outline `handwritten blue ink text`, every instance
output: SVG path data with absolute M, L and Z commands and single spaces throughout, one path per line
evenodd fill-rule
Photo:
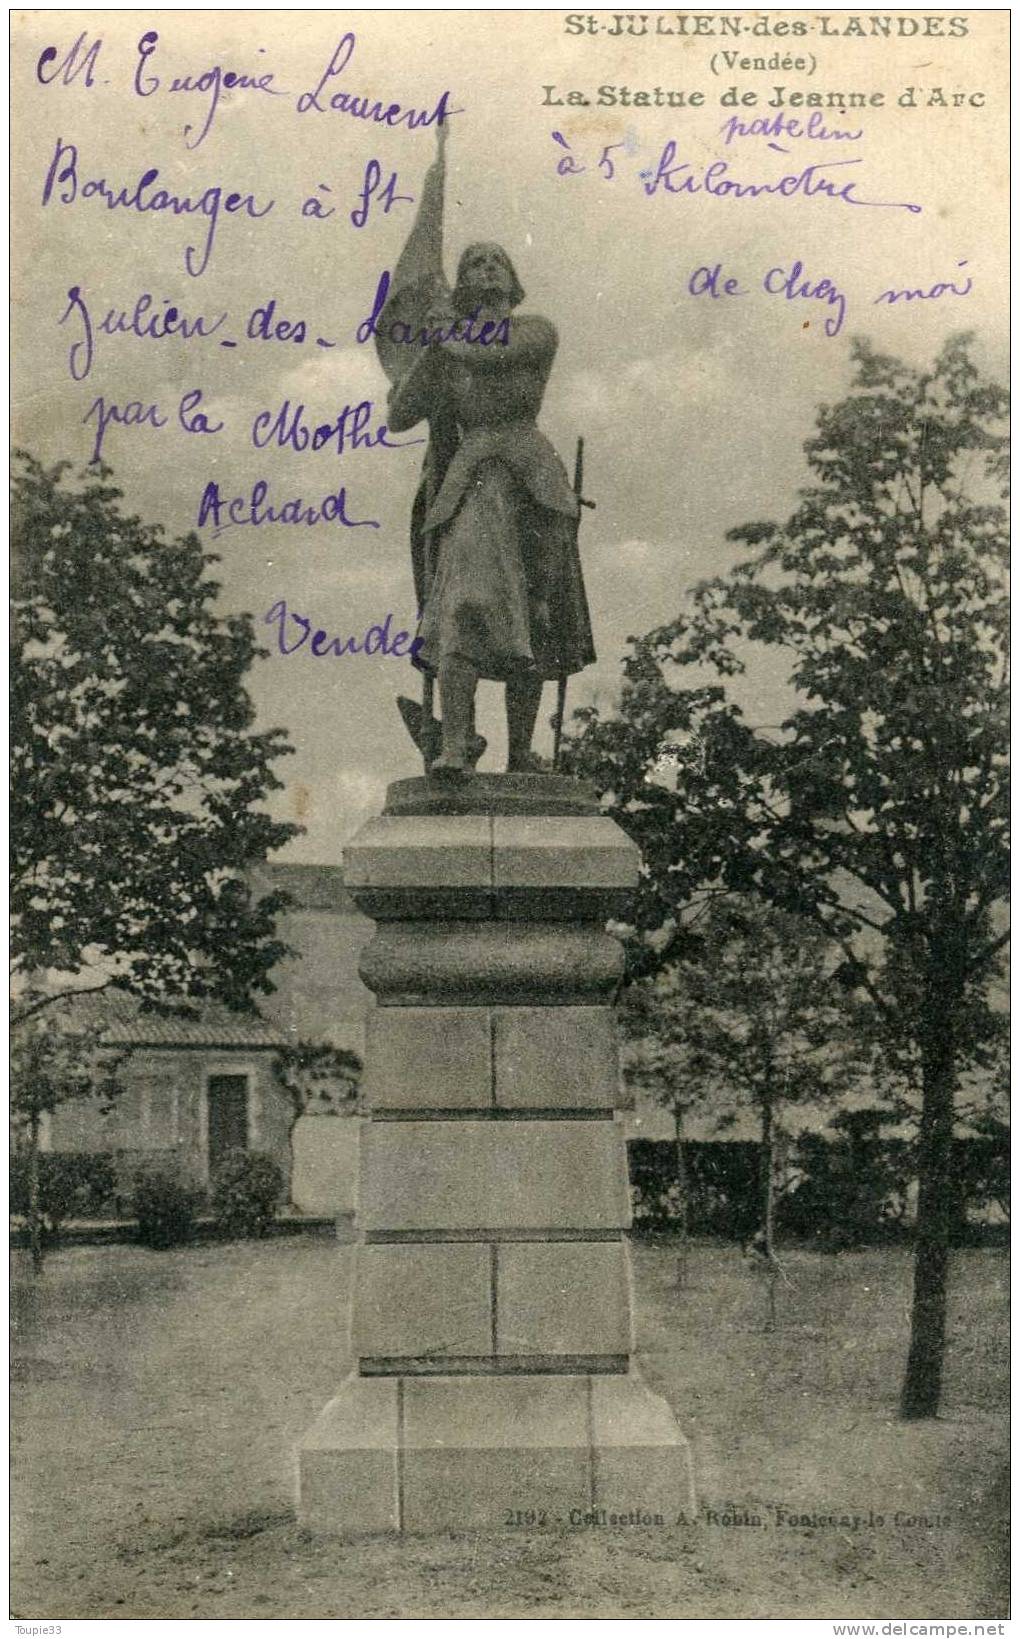
M 197 515 L 197 527 L 202 528 L 211 520 L 215 538 L 231 527 L 261 527 L 274 524 L 315 526 L 320 523 L 335 523 L 345 528 L 354 529 L 364 527 L 379 528 L 379 522 L 372 520 L 355 520 L 347 516 L 346 486 L 314 503 L 305 503 L 302 497 L 291 498 L 279 505 L 268 503 L 269 482 L 260 478 L 252 487 L 250 494 L 223 499 L 216 480 L 209 481 L 204 488 Z
M 155 185 L 159 177 L 159 168 L 147 168 L 132 185 L 116 186 L 103 177 L 81 181 L 78 172 L 79 152 L 76 144 L 58 137 L 43 187 L 41 202 L 44 208 L 55 198 L 60 204 L 71 205 L 80 199 L 100 198 L 109 210 L 123 208 L 140 214 L 170 212 L 175 216 L 202 214 L 208 222 L 203 243 L 186 246 L 184 261 L 186 271 L 195 278 L 205 272 L 212 254 L 221 211 L 230 214 L 242 212 L 252 219 L 262 219 L 273 209 L 274 200 L 260 206 L 252 193 L 224 192 L 222 185 L 210 186 L 197 196 L 175 194 Z
M 273 72 L 252 75 L 214 65 L 199 72 L 173 78 L 168 85 L 164 85 L 159 76 L 147 69 L 148 59 L 154 55 L 160 36 L 154 29 L 143 34 L 137 44 L 138 60 L 134 76 L 134 91 L 141 97 L 151 96 L 162 88 L 171 93 L 198 93 L 209 98 L 202 126 L 191 142 L 187 140 L 194 128 L 190 122 L 184 126 L 185 147 L 194 150 L 201 144 L 213 124 L 223 90 L 251 90 L 274 96 L 287 96 L 287 92 L 272 85 Z
M 227 318 L 225 310 L 213 321 L 200 314 L 191 319 L 167 298 L 162 298 L 163 311 L 153 310 L 153 298 L 147 291 L 140 294 L 131 310 L 110 308 L 98 323 L 94 321 L 80 285 L 72 285 L 67 292 L 67 305 L 58 323 L 62 325 L 69 321 L 79 333 L 69 347 L 68 356 L 69 371 L 74 380 L 82 381 L 90 374 L 95 354 L 95 338 L 97 334 L 127 334 L 143 340 L 162 340 L 174 336 L 186 341 L 194 336 L 209 337 L 217 331 Z
M 331 636 L 322 628 L 313 628 L 313 622 L 307 617 L 289 608 L 284 599 L 276 602 L 263 618 L 266 624 L 277 624 L 276 639 L 278 651 L 281 655 L 290 655 L 308 645 L 307 652 L 316 657 L 341 657 L 347 654 L 379 655 L 414 658 L 424 640 L 419 637 L 411 638 L 409 631 L 402 629 L 391 635 L 392 613 L 388 613 L 383 622 L 370 624 L 360 640 L 352 636 L 346 639 Z M 289 624 L 298 629 L 295 639 L 290 641 Z

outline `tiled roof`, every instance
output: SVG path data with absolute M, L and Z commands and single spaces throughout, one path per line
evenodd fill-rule
M 253 1016 L 236 1013 L 215 1002 L 195 1002 L 189 1014 L 168 1014 L 144 1011 L 137 1000 L 121 991 L 112 990 L 95 996 L 83 996 L 73 1003 L 75 1021 L 102 1029 L 109 1044 L 118 1046 L 189 1047 L 195 1046 L 270 1050 L 283 1044 L 287 1038 L 281 1027 Z

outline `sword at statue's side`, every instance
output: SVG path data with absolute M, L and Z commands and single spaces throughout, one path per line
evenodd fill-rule
M 557 680 L 557 704 L 554 719 L 554 739 L 553 770 L 558 770 L 560 761 L 561 741 L 565 715 L 567 680 L 567 673 L 562 673 Z M 584 438 L 578 437 L 575 459 L 573 489 L 578 502 L 578 513 L 575 537 L 575 542 L 579 531 L 581 508 L 595 509 L 596 503 L 583 497 L 584 447 Z

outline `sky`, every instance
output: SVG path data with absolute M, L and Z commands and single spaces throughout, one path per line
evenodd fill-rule
M 15 441 L 44 459 L 88 463 L 103 411 L 157 405 L 146 425 L 108 423 L 101 449 L 132 509 L 175 536 L 194 529 L 206 485 L 240 497 L 265 477 L 272 499 L 314 502 L 345 484 L 349 516 L 377 521 L 378 529 L 280 525 L 201 532 L 217 564 L 222 612 L 249 610 L 268 645 L 275 635 L 264 615 L 281 599 L 332 635 L 357 635 L 392 612 L 394 630 L 415 624 L 407 525 L 424 448 L 302 452 L 253 446 L 254 418 L 288 400 L 317 425 L 366 398 L 384 422 L 386 383 L 372 347 L 356 343 L 381 271 L 395 265 L 415 207 L 378 197 L 394 172 L 394 193 L 417 197 L 435 149 L 434 130 L 373 125 L 342 111 L 297 110 L 300 94 L 315 90 L 346 31 L 356 43 L 319 101 L 341 90 L 425 110 L 450 93 L 445 254 L 451 276 L 462 246 L 480 237 L 505 243 L 527 293 L 523 309 L 552 319 L 561 339 L 539 422 L 571 470 L 577 437 L 585 438 L 587 510 L 579 539 L 599 662 L 570 681 L 568 707 L 615 700 L 626 639 L 675 616 L 692 586 L 736 561 L 725 532 L 747 520 L 786 516 L 807 473 L 802 452 L 819 404 L 843 397 L 851 380 L 850 339 L 857 334 L 916 364 L 930 360 L 948 335 L 973 329 L 982 367 L 1003 374 L 1007 325 L 1005 12 L 960 13 L 968 32 L 932 38 L 829 38 L 813 13 L 713 12 L 711 36 L 680 36 L 675 12 L 654 13 L 644 38 L 615 37 L 611 12 L 594 13 L 597 33 L 572 33 L 565 12 L 32 12 L 13 15 L 13 396 Z M 282 858 L 329 863 L 382 802 L 387 782 L 421 771 L 394 704 L 421 684 L 402 659 L 312 656 L 306 649 L 257 661 L 249 680 L 260 726 L 285 726 L 293 744 L 274 812 L 306 827 Z M 893 204 L 861 207 L 822 197 L 733 198 L 645 191 L 639 176 L 672 139 L 695 177 L 720 158 L 741 181 L 771 181 L 849 155 L 859 197 Z M 221 213 L 207 268 L 196 278 L 185 269 L 185 247 L 205 238 L 200 217 L 113 210 L 81 191 L 90 178 L 129 188 L 153 166 L 167 190 L 196 198 L 216 184 L 274 206 L 259 220 Z M 132 313 L 142 292 L 219 326 L 213 335 L 155 339 L 98 331 L 107 311 Z M 886 106 L 820 117 L 848 137 L 807 136 L 788 97 L 813 90 L 881 92 Z M 776 723 L 790 702 L 776 658 L 755 653 L 740 690 L 751 721 Z M 731 86 L 757 96 L 760 119 L 780 84 L 786 126 L 726 138 L 720 98 Z M 491 745 L 482 767 L 500 768 L 505 745 L 499 685 L 481 685 L 479 722 Z M 826 278 L 845 298 L 845 321 L 833 336 L 834 302 L 771 290 L 799 260 L 811 288 Z M 41 199 L 58 141 L 76 146 L 78 196 Z M 702 92 L 701 108 L 619 107 L 621 87 Z M 222 89 L 208 132 L 198 140 L 213 94 L 189 87 L 216 67 L 264 81 L 264 88 Z M 72 380 L 69 351 L 84 333 L 78 305 L 63 321 L 75 285 L 96 329 L 89 376 Z M 305 321 L 305 340 L 248 338 L 248 316 L 273 300 L 273 323 Z M 966 281 L 967 294 L 876 305 L 881 291 Z M 177 421 L 181 397 L 198 388 L 215 434 L 184 433 Z M 691 275 L 717 265 L 743 295 L 690 294 Z M 371 160 L 381 180 L 363 228 L 350 222 Z M 898 107 L 907 86 L 922 106 L 936 86 L 984 105 Z M 584 171 L 561 176 L 557 130 Z M 328 220 L 301 214 L 309 196 L 335 207 Z M 84 28 L 77 76 L 61 68 Z M 798 18 L 807 32 L 776 34 L 775 24 Z M 143 62 L 137 43 L 151 29 L 159 37 Z M 613 176 L 597 168 L 606 144 L 612 144 Z

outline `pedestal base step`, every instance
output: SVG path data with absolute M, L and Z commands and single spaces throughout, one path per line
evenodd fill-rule
M 670 1525 L 695 1511 L 691 1451 L 666 1403 L 633 1374 L 609 1377 L 371 1378 L 352 1375 L 325 1408 L 298 1447 L 298 1513 L 304 1526 L 322 1532 L 559 1529 L 605 1524 Z

